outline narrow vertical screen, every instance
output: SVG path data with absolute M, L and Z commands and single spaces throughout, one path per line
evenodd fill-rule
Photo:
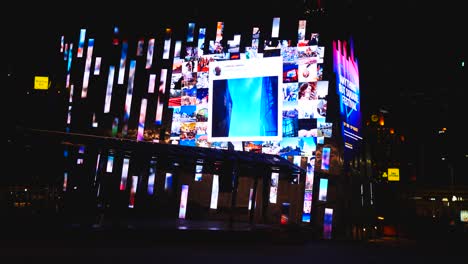
M 155 123 L 159 126 L 162 122 L 163 110 L 164 105 L 163 104 L 165 95 L 166 83 L 167 73 L 167 69 L 161 69 L 161 73 L 159 86 L 158 93 L 158 98 L 157 105 Z
M 156 74 L 150 74 L 150 76 L 148 86 L 148 93 L 154 93 L 155 83 L 156 78 Z
M 156 39 L 152 38 L 148 41 L 148 47 L 147 52 L 146 63 L 145 67 L 146 69 L 150 69 L 152 65 L 154 50 L 154 46 L 155 40 Z
M 324 170 L 329 170 L 330 156 L 330 151 L 331 149 L 327 147 L 324 147 L 322 150 L 322 158 L 321 169 Z
M 169 59 L 170 55 L 171 40 L 172 30 L 170 28 L 166 28 L 164 43 L 163 58 L 164 59 Z
M 323 238 L 326 239 L 331 239 L 332 237 L 332 231 L 333 213 L 333 209 L 329 208 L 325 208 L 323 226 Z
M 132 99 L 133 95 L 134 81 L 135 73 L 136 63 L 135 59 L 130 62 L 130 65 L 129 78 L 127 88 L 127 93 L 125 102 L 124 115 L 123 122 L 122 135 L 126 137 L 128 130 L 128 122 L 130 118 L 131 108 Z
M 94 39 L 89 39 L 88 42 L 88 47 L 86 56 L 85 67 L 83 78 L 83 87 L 81 95 L 81 98 L 86 98 L 87 96 L 88 89 L 89 79 L 91 68 L 92 57 L 93 53 L 94 43 Z
M 188 193 L 189 187 L 188 185 L 182 185 L 181 195 L 180 199 L 179 218 L 180 219 L 185 219 L 187 206 Z
M 322 178 L 320 179 L 319 188 L 319 195 L 318 200 L 321 201 L 327 201 L 327 195 L 328 183 L 328 179 Z
M 141 102 L 141 106 L 139 119 L 137 135 L 137 141 L 143 141 L 144 139 L 144 132 L 146 115 L 147 101 L 146 97 L 145 99 L 144 97 Z
M 217 209 L 218 198 L 219 186 L 219 176 L 215 174 L 213 176 L 212 189 L 211 194 L 210 209 Z
M 111 173 L 112 173 L 113 169 L 114 156 L 110 155 L 108 157 L 107 163 L 106 172 Z
M 120 185 L 119 189 L 122 191 L 126 189 L 127 180 L 129 165 L 130 159 L 128 158 L 124 158 L 123 162 L 122 173 L 121 178 Z
M 172 173 L 166 173 L 165 179 L 164 190 L 169 191 L 172 189 L 172 177 L 173 177 Z
M 128 45 L 127 41 L 123 41 L 122 44 L 122 48 L 120 61 L 118 79 L 118 84 L 123 84 L 124 82 L 124 77 L 126 64 L 127 56 Z
M 279 36 L 280 22 L 280 18 L 278 17 L 274 17 L 276 18 L 273 18 L 272 30 L 271 37 L 274 38 L 278 38 Z
M 279 173 L 275 172 L 272 172 L 271 177 L 270 190 L 269 199 L 270 203 L 276 203 L 277 201 L 278 182 L 279 180 Z
M 194 40 L 195 24 L 195 23 L 190 22 L 189 24 L 188 22 L 187 36 L 186 41 L 189 42 L 193 42 Z
M 95 61 L 94 72 L 93 74 L 95 75 L 99 75 L 100 74 L 100 70 L 102 57 L 96 57 Z
M 132 176 L 132 182 L 130 192 L 129 204 L 128 207 L 130 208 L 134 208 L 135 204 L 135 198 L 137 190 L 138 180 L 138 176 Z
M 115 66 L 110 66 L 109 69 L 108 79 L 107 84 L 105 100 L 104 109 L 104 113 L 108 113 L 110 112 L 110 108 L 112 96 L 112 91 L 114 79 Z
M 81 29 L 80 32 L 78 47 L 77 54 L 77 58 L 79 58 L 83 57 L 84 45 L 86 34 L 86 29 Z
M 148 182 L 147 191 L 148 195 L 153 195 L 154 193 L 154 187 L 156 175 L 156 160 L 151 160 L 150 163 L 149 169 Z

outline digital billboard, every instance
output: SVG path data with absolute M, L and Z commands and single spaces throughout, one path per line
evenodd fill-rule
M 212 117 L 208 124 L 208 141 L 251 141 L 280 140 L 282 135 L 282 117 L 278 111 L 281 105 L 280 93 L 282 70 L 282 61 L 280 57 L 272 57 L 252 60 L 246 60 L 242 61 L 234 60 L 211 62 L 209 76 L 210 83 L 208 96 L 211 100 L 208 106 L 208 115 Z
M 256 26 L 241 34 L 230 28 L 225 32 L 225 23 L 219 21 L 205 27 L 191 22 L 179 34 L 178 29 L 164 28 L 163 34 L 149 35 L 145 38 L 129 35 L 115 26 L 109 52 L 104 52 L 103 42 L 93 30 L 89 31 L 89 35 L 97 38 L 88 39 L 88 50 L 84 49 L 86 42 L 72 41 L 61 36 L 61 48 L 66 68 L 66 86 L 70 92 L 67 122 L 68 128 L 85 130 L 75 117 L 77 111 L 90 102 L 97 105 L 93 110 L 93 124 L 99 124 L 99 129 L 94 129 L 92 133 L 104 131 L 104 136 L 123 137 L 130 140 L 177 144 L 188 146 L 227 149 L 230 145 L 234 151 L 246 151 L 279 155 L 299 166 L 305 158 L 313 161 L 327 139 L 332 137 L 332 123 L 327 120 L 329 81 L 324 78 L 325 51 L 326 47 L 319 45 L 319 33 L 306 31 L 307 20 L 299 20 L 297 32 L 292 32 L 293 39 L 283 39 L 279 17 L 274 17 L 270 29 Z M 340 112 L 344 118 L 343 127 L 347 146 L 352 146 L 360 137 L 359 80 L 357 62 L 352 55 L 348 58 L 342 43 L 334 43 L 333 51 L 340 101 Z M 308 168 L 306 178 L 303 208 L 303 222 L 310 222 L 314 180 L 314 166 L 307 161 Z M 326 174 L 334 167 L 332 149 L 323 148 L 323 154 L 316 159 L 323 165 L 315 168 Z M 180 187 L 171 172 L 162 172 L 164 190 L 172 194 Z M 156 194 L 156 165 L 152 162 L 148 178 L 147 195 Z M 271 203 L 278 203 L 278 174 L 272 174 L 269 199 Z M 218 175 L 213 175 L 210 208 L 217 208 L 219 183 Z M 113 172 L 114 153 L 109 153 L 102 166 L 108 174 Z M 127 157 L 122 166 L 122 190 L 128 190 L 126 180 L 129 162 Z M 202 174 L 203 165 L 196 165 L 194 181 L 207 181 L 211 178 Z M 82 97 L 73 97 L 73 87 L 83 81 Z M 158 129 L 167 128 L 167 137 L 162 139 Z M 321 200 L 325 199 L 326 188 L 321 188 L 318 195 Z M 72 61 L 79 51 L 86 60 Z M 78 51 L 73 52 L 73 43 L 78 43 Z M 251 197 L 249 207 L 255 205 L 255 199 Z M 94 75 L 90 76 L 94 60 Z M 166 110 L 172 114 L 166 119 Z M 76 75 L 75 69 L 79 69 L 81 73 Z
M 336 77 L 336 88 L 339 99 L 339 103 L 342 127 L 342 132 L 344 140 L 344 147 L 345 159 L 348 160 L 356 153 L 362 139 L 361 134 L 361 122 L 360 99 L 359 71 L 357 58 L 354 57 L 353 42 L 351 39 L 349 47 L 348 46 L 348 42 L 338 40 L 333 42 L 333 67 Z M 350 50 L 349 57 L 348 54 L 348 48 Z

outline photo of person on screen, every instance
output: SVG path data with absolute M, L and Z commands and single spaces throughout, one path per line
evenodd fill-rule
M 315 82 L 304 82 L 306 83 L 302 83 L 299 88 L 298 99 L 301 100 L 314 100 L 318 99 L 317 92 L 317 83 Z

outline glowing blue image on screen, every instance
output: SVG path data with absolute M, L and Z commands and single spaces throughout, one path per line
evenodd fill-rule
M 282 82 L 282 61 L 280 57 L 273 57 L 253 60 L 237 61 L 218 61 L 210 64 L 210 78 L 209 96 L 210 100 L 209 111 L 210 121 L 208 125 L 208 141 L 257 141 L 280 140 L 282 136 L 282 116 L 279 110 L 282 105 L 282 99 L 280 95 Z
M 319 187 L 319 195 L 318 200 L 321 201 L 326 201 L 327 199 L 328 180 L 328 179 L 321 178 L 320 180 Z
M 169 191 L 172 189 L 172 173 L 166 173 L 164 188 L 164 190 Z
M 324 147 L 322 151 L 322 160 L 321 169 L 324 170 L 329 170 L 330 156 L 330 148 L 327 147 L 327 148 Z
M 151 160 L 150 163 L 149 171 L 148 182 L 147 191 L 148 195 L 153 195 L 154 191 L 154 187 L 156 175 L 156 162 L 155 160 Z
M 106 172 L 111 173 L 112 173 L 113 169 L 113 167 L 114 157 L 110 155 L 109 154 L 108 158 L 106 170 Z

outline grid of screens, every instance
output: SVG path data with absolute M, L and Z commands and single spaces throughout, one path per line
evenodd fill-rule
M 273 17 L 271 35 L 262 39 L 260 33 L 264 29 L 254 26 L 251 31 L 226 37 L 224 22 L 219 21 L 208 27 L 201 27 L 193 21 L 181 30 L 188 33 L 182 39 L 174 39 L 173 28 L 166 28 L 161 36 L 140 37 L 133 39 L 126 36 L 115 26 L 110 44 L 114 58 L 103 57 L 96 50 L 103 50 L 105 43 L 90 30 L 81 28 L 75 51 L 73 39 L 61 36 L 60 48 L 67 71 L 65 86 L 70 89 L 69 112 L 67 119 L 67 132 L 71 128 L 103 132 L 105 136 L 122 137 L 135 140 L 228 149 L 228 141 L 237 146 L 236 150 L 254 151 L 285 156 L 312 156 L 318 144 L 324 143 L 324 138 L 331 137 L 331 123 L 326 123 L 329 82 L 324 79 L 325 47 L 319 44 L 319 33 L 306 33 L 306 20 L 299 20 L 296 40 L 281 39 L 280 17 Z M 102 101 L 97 111 L 92 113 L 92 118 L 84 118 L 85 113 L 74 111 L 73 105 L 99 101 L 95 97 Z M 250 43 L 243 47 L 243 39 L 251 39 Z M 101 65 L 102 61 L 107 61 L 103 72 Z M 213 39 L 207 37 L 211 30 Z M 162 58 L 164 64 L 155 61 Z
M 323 79 L 323 70 L 325 47 L 318 45 L 319 33 L 313 33 L 307 39 L 305 28 L 306 21 L 301 20 L 299 24 L 297 44 L 293 45 L 291 40 L 282 40 L 277 36 L 280 26 L 280 18 L 273 18 L 272 39 L 264 39 L 262 47 L 259 37 L 260 28 L 254 27 L 252 33 L 252 45 L 242 51 L 239 47 L 242 35 L 234 35 L 233 39 L 223 42 L 224 23 L 217 22 L 216 40 L 208 40 L 209 46 L 208 53 L 203 49 L 204 39 L 199 40 L 197 45 L 192 45 L 196 41 L 176 44 L 174 55 L 168 106 L 173 109 L 173 114 L 170 138 L 173 144 L 227 149 L 227 142 L 231 142 L 235 146 L 241 146 L 235 150 L 254 151 L 285 156 L 312 156 L 317 145 L 324 142 L 324 138 L 332 136 L 332 124 L 326 121 L 329 82 Z M 200 28 L 200 32 L 205 32 L 206 28 Z

